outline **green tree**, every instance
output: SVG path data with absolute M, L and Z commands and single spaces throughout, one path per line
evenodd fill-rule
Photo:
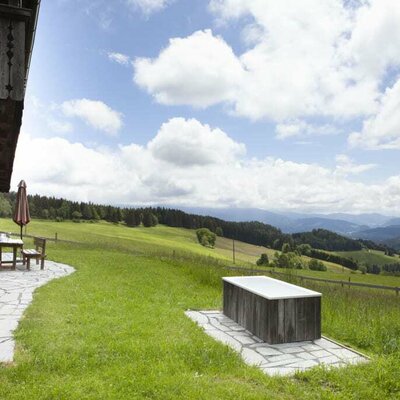
M 215 231 L 216 235 L 219 237 L 223 237 L 223 232 L 222 228 L 218 226 Z
M 207 228 L 201 228 L 196 231 L 196 233 L 198 240 L 200 244 L 206 247 L 214 247 L 216 240 L 216 234 L 212 232 Z
M 3 195 L 0 194 L 0 217 L 5 218 L 10 217 L 12 214 L 12 209 L 10 201 Z
M 78 211 L 74 211 L 72 214 L 72 219 L 76 221 L 78 221 L 82 218 L 82 214 Z
M 319 271 L 327 271 L 327 267 L 320 261 L 316 259 L 311 259 L 308 264 L 308 266 L 310 270 Z
M 137 221 L 136 217 L 136 213 L 134 209 L 128 209 L 125 214 L 125 224 L 126 222 L 127 226 L 132 227 L 138 226 L 140 221 Z
M 284 243 L 282 247 L 282 253 L 289 253 L 291 250 L 290 244 L 288 243 Z
M 259 266 L 268 266 L 269 264 L 269 259 L 267 254 L 265 253 L 263 253 L 257 261 L 256 264 Z
M 142 222 L 144 227 L 153 227 L 156 221 L 156 217 L 148 210 L 147 210 L 143 213 L 143 217 Z
M 100 220 L 100 216 L 96 208 L 97 207 L 92 206 L 92 219 L 96 221 L 99 221 Z
M 82 215 L 83 219 L 87 220 L 91 220 L 93 217 L 92 210 L 90 205 L 85 203 L 82 208 Z
M 49 219 L 50 213 L 49 215 L 49 210 L 47 209 L 43 209 L 41 213 L 41 218 L 45 219 Z
M 312 249 L 312 247 L 308 244 L 302 244 L 298 245 L 296 249 L 297 249 L 300 254 L 303 255 L 310 256 Z

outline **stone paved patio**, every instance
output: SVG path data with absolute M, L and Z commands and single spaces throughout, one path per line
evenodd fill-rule
M 304 371 L 319 365 L 338 367 L 366 362 L 368 358 L 356 352 L 330 340 L 324 338 L 310 342 L 299 342 L 286 344 L 270 345 L 264 342 L 224 315 L 219 311 L 187 311 L 185 314 L 203 328 L 208 335 L 221 342 L 229 346 L 240 354 L 245 362 L 250 365 L 257 366 L 269 375 L 289 375 L 299 371 Z
M 31 266 L 31 271 L 28 271 L 18 263 L 16 272 L 4 269 L 0 269 L 0 362 L 13 362 L 14 348 L 13 331 L 16 329 L 25 309 L 31 303 L 35 289 L 45 284 L 54 279 L 66 276 L 74 272 L 74 268 L 62 264 L 46 261 L 44 270 L 40 270 L 40 267 L 33 262 Z M 10 254 L 3 254 L 3 260 L 11 259 Z

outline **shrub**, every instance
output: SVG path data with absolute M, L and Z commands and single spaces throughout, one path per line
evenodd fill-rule
M 367 272 L 367 267 L 365 265 L 361 265 L 359 268 L 359 270 L 362 274 L 366 274 Z
M 284 253 L 280 254 L 276 252 L 275 254 L 275 258 L 274 262 L 275 266 L 280 267 L 278 268 L 299 269 L 303 269 L 304 267 L 303 262 L 300 256 L 297 254 L 293 252 Z
M 308 264 L 309 269 L 315 271 L 327 271 L 327 267 L 320 261 L 315 259 L 311 259 Z
M 210 231 L 209 229 L 205 228 L 201 228 L 196 231 L 196 233 L 198 240 L 200 244 L 206 247 L 214 247 L 216 239 L 216 234 Z
M 257 261 L 257 263 L 256 261 L 257 266 L 268 266 L 269 264 L 269 259 L 267 254 L 265 253 L 263 253 Z

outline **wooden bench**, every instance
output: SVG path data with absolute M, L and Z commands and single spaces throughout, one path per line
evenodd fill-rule
M 44 268 L 44 264 L 46 256 L 46 251 L 45 253 L 46 245 L 46 239 L 40 238 L 35 237 L 34 240 L 35 249 L 26 249 L 22 251 L 23 261 L 23 265 L 27 265 L 27 269 L 30 270 L 30 261 L 32 258 L 36 259 L 36 264 L 38 265 L 40 259 L 41 263 L 41 267 L 42 271 Z

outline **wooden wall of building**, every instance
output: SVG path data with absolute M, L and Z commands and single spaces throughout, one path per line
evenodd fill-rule
M 321 338 L 321 297 L 309 297 L 289 299 L 269 300 L 243 289 L 228 282 L 223 281 L 223 310 L 224 314 L 255 335 L 269 344 L 288 343 L 302 341 L 309 341 Z

